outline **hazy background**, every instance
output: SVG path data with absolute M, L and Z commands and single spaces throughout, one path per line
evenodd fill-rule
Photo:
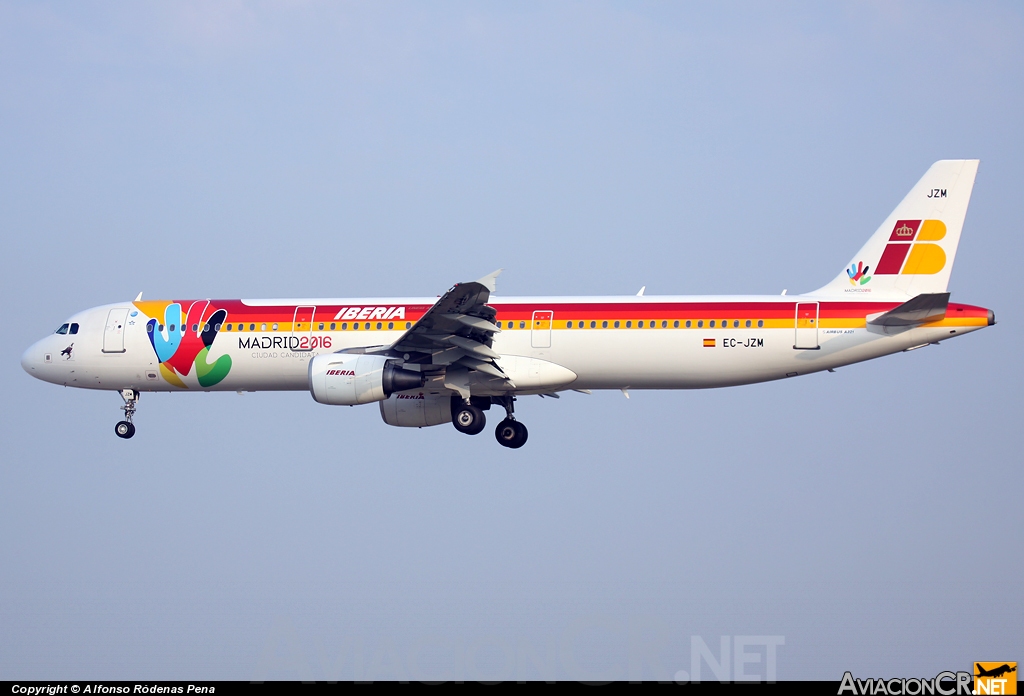
M 690 666 L 692 635 L 719 655 L 721 636 L 785 636 L 776 661 L 779 679 L 928 675 L 981 660 L 1024 660 L 1020 486 L 1024 8 L 1019 2 L 805 3 L 51 3 L 1 1 L 0 6 L 0 391 L 0 678 L 670 678 Z M 504 450 L 488 430 L 472 439 L 447 426 L 409 431 L 385 426 L 375 405 L 348 410 L 316 405 L 307 393 L 144 395 L 131 442 L 114 437 L 120 397 L 32 381 L 18 365 L 22 351 L 79 309 L 129 298 L 432 295 L 503 266 L 499 294 L 748 293 L 807 292 L 831 280 L 930 165 L 940 158 L 982 159 L 951 285 L 954 300 L 994 308 L 1000 325 L 942 345 L 801 379 L 719 391 L 568 394 L 559 401 L 526 398 L 517 411 L 532 433 L 524 450 Z M 765 661 L 746 668 L 765 677 Z

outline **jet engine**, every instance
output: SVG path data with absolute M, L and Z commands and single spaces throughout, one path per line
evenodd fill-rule
M 405 370 L 398 366 L 395 360 L 376 355 L 334 353 L 318 356 L 309 361 L 308 380 L 310 392 L 316 402 L 331 405 L 358 405 L 386 399 L 395 392 L 419 388 L 423 383 L 422 373 Z
M 405 392 L 392 394 L 389 398 L 380 402 L 381 417 L 388 425 L 404 427 L 423 427 L 452 422 L 452 397 L 449 392 L 434 393 L 424 390 L 414 390 Z

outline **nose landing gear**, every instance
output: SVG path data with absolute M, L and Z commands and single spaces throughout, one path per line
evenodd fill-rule
M 124 405 L 121 409 L 125 414 L 125 420 L 118 422 L 115 426 L 115 434 L 122 439 L 130 439 L 135 433 L 136 429 L 132 422 L 134 415 L 140 396 L 140 392 L 132 389 L 125 389 L 118 392 L 124 401 Z

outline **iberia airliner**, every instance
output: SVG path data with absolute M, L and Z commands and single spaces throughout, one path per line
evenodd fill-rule
M 741 296 L 494 297 L 496 272 L 477 281 L 456 284 L 440 298 L 360 298 L 239 300 L 136 300 L 95 307 L 74 315 L 24 353 L 21 364 L 31 376 L 59 385 L 119 392 L 126 417 L 114 427 L 121 439 L 134 436 L 133 418 L 142 391 L 308 390 L 317 402 L 329 405 L 377 404 L 387 425 L 421 427 L 451 422 L 460 433 L 479 434 L 485 427 L 485 411 L 495 404 L 506 411 L 494 434 L 501 445 L 517 449 L 527 441 L 527 429 L 513 414 L 518 395 L 555 395 L 564 390 L 688 389 L 733 386 L 809 374 L 932 344 L 995 324 L 992 310 L 950 302 L 947 286 L 978 167 L 978 160 L 949 160 L 936 162 L 837 277 L 820 289 L 803 295 Z

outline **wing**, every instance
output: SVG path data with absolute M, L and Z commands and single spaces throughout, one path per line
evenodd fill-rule
M 496 310 L 486 304 L 494 289 L 499 270 L 477 281 L 455 284 L 409 329 L 393 345 L 354 349 L 360 352 L 384 353 L 402 359 L 404 368 L 417 370 L 429 374 L 444 373 L 444 385 L 469 397 L 469 384 L 482 378 L 488 381 L 497 380 L 511 388 L 515 386 L 498 365 L 498 355 L 492 348 L 493 336 L 500 331 L 495 323 Z

